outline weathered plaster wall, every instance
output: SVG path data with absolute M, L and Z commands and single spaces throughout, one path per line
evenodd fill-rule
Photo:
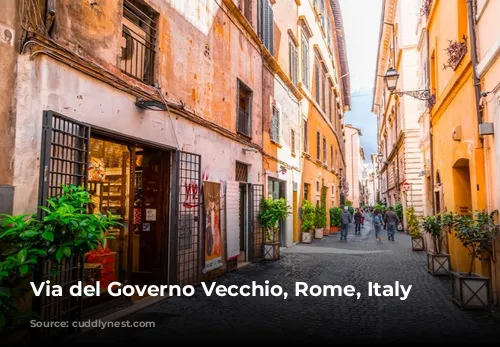
M 262 144 L 261 127 L 261 92 L 262 60 L 258 48 L 235 23 L 227 14 L 227 8 L 218 6 L 218 1 L 204 1 L 150 0 L 146 2 L 158 13 L 158 51 L 156 61 L 156 83 L 168 94 L 168 98 L 176 102 L 182 101 L 187 107 L 203 117 L 233 131 L 236 130 L 236 103 L 237 77 L 253 90 L 253 142 Z M 122 1 L 99 1 L 94 5 L 90 2 L 66 0 L 57 1 L 58 12 L 54 32 L 57 41 L 84 56 L 95 60 L 105 67 L 120 74 L 117 65 L 120 53 L 120 40 L 122 36 Z
M 2 9 L 0 12 L 0 108 L 0 149 L 2 153 L 0 156 L 0 185 L 11 185 L 13 177 L 13 156 L 15 129 L 15 110 L 14 99 L 15 95 L 16 61 L 18 54 L 20 36 L 21 32 L 18 21 L 18 4 L 14 1 L 9 1 L 1 5 Z
M 16 191 L 14 209 L 16 213 L 33 212 L 37 203 L 42 114 L 43 110 L 52 110 L 85 123 L 113 130 L 136 138 L 155 142 L 175 149 L 178 143 L 179 149 L 202 154 L 202 171 L 208 175 L 210 180 L 234 180 L 236 160 L 250 164 L 250 180 L 254 183 L 261 183 L 261 156 L 257 153 L 244 154 L 242 150 L 243 146 L 202 127 L 197 126 L 181 117 L 169 117 L 167 112 L 141 111 L 134 105 L 134 98 L 105 84 L 80 73 L 47 57 L 41 56 L 31 62 L 24 55 L 20 60 L 19 79 L 31 82 L 18 85 L 17 93 L 24 96 L 18 99 L 17 107 L 15 176 Z

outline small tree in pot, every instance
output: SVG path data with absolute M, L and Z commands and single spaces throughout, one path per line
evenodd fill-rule
M 329 212 L 330 214 L 330 233 L 334 233 L 339 231 L 341 225 L 340 218 L 342 211 L 342 209 L 338 207 L 332 207 Z
M 301 227 L 302 233 L 302 243 L 306 243 L 308 244 L 312 243 L 313 237 L 314 227 L 315 229 L 316 210 L 314 206 L 308 201 L 304 199 L 302 207 L 302 223 Z
M 425 247 L 424 246 L 424 241 L 420 231 L 420 227 L 418 218 L 415 214 L 415 210 L 413 206 L 411 206 L 406 209 L 405 213 L 407 221 L 408 227 L 408 231 L 411 238 L 412 246 L 412 251 L 423 251 Z
M 315 229 L 315 233 L 314 237 L 317 239 L 322 239 L 324 235 L 324 229 L 326 226 L 326 208 L 322 205 L 320 203 L 320 205 L 316 207 Z
M 495 222 L 495 218 L 498 213 L 496 210 L 488 214 L 487 212 L 476 212 L 473 216 L 469 215 L 457 215 L 454 220 L 455 237 L 459 240 L 468 251 L 471 258 L 470 266 L 467 273 L 456 272 L 452 272 L 453 281 L 452 286 L 453 301 L 463 309 L 475 309 L 479 308 L 489 310 L 490 308 L 490 297 L 489 278 L 473 273 L 475 260 L 483 261 L 489 259 L 491 253 L 493 240 L 497 237 L 497 228 Z
M 422 227 L 425 233 L 429 235 L 433 243 L 433 250 L 428 250 L 427 255 L 428 272 L 435 276 L 442 275 L 449 276 L 450 272 L 450 268 L 449 255 L 443 252 L 442 251 L 442 241 L 443 237 L 442 230 L 442 214 L 438 214 L 434 216 L 428 216 L 423 218 Z
M 280 258 L 279 245 L 279 227 L 280 222 L 289 216 L 291 207 L 287 203 L 285 199 L 282 198 L 277 200 L 271 199 L 263 199 L 261 202 L 261 207 L 258 218 L 265 232 L 266 237 L 264 245 L 264 259 L 269 260 L 277 260 Z

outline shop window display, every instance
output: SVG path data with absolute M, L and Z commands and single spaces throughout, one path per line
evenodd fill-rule
M 99 280 L 101 289 L 101 293 L 105 293 L 110 282 L 117 281 L 123 281 L 127 279 L 128 254 L 128 246 L 129 229 L 128 231 L 130 188 L 130 152 L 128 146 L 101 139 L 91 138 L 90 143 L 90 153 L 88 173 L 88 190 L 92 197 L 92 208 L 95 213 L 107 214 L 108 212 L 121 217 L 122 226 L 111 229 L 106 232 L 110 237 L 97 249 L 86 254 L 84 274 L 85 284 L 94 284 Z

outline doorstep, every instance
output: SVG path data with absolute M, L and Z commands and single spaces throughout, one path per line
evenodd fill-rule
M 238 262 L 237 264 L 237 268 L 235 269 L 239 269 L 242 268 L 251 264 L 251 262 Z
M 148 297 L 135 301 L 132 305 L 117 311 L 105 316 L 99 318 L 98 320 L 103 321 L 117 321 L 136 312 L 163 301 L 169 298 L 168 296 L 159 297 Z M 84 334 L 99 328 L 95 327 L 89 328 L 82 328 L 79 334 Z

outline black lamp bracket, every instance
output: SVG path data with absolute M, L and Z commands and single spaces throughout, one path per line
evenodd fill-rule
M 433 98 L 433 97 L 428 89 L 424 89 L 426 90 L 421 90 L 401 91 L 395 91 L 391 93 L 398 95 L 400 97 L 404 95 L 407 95 L 420 100 L 429 100 Z

